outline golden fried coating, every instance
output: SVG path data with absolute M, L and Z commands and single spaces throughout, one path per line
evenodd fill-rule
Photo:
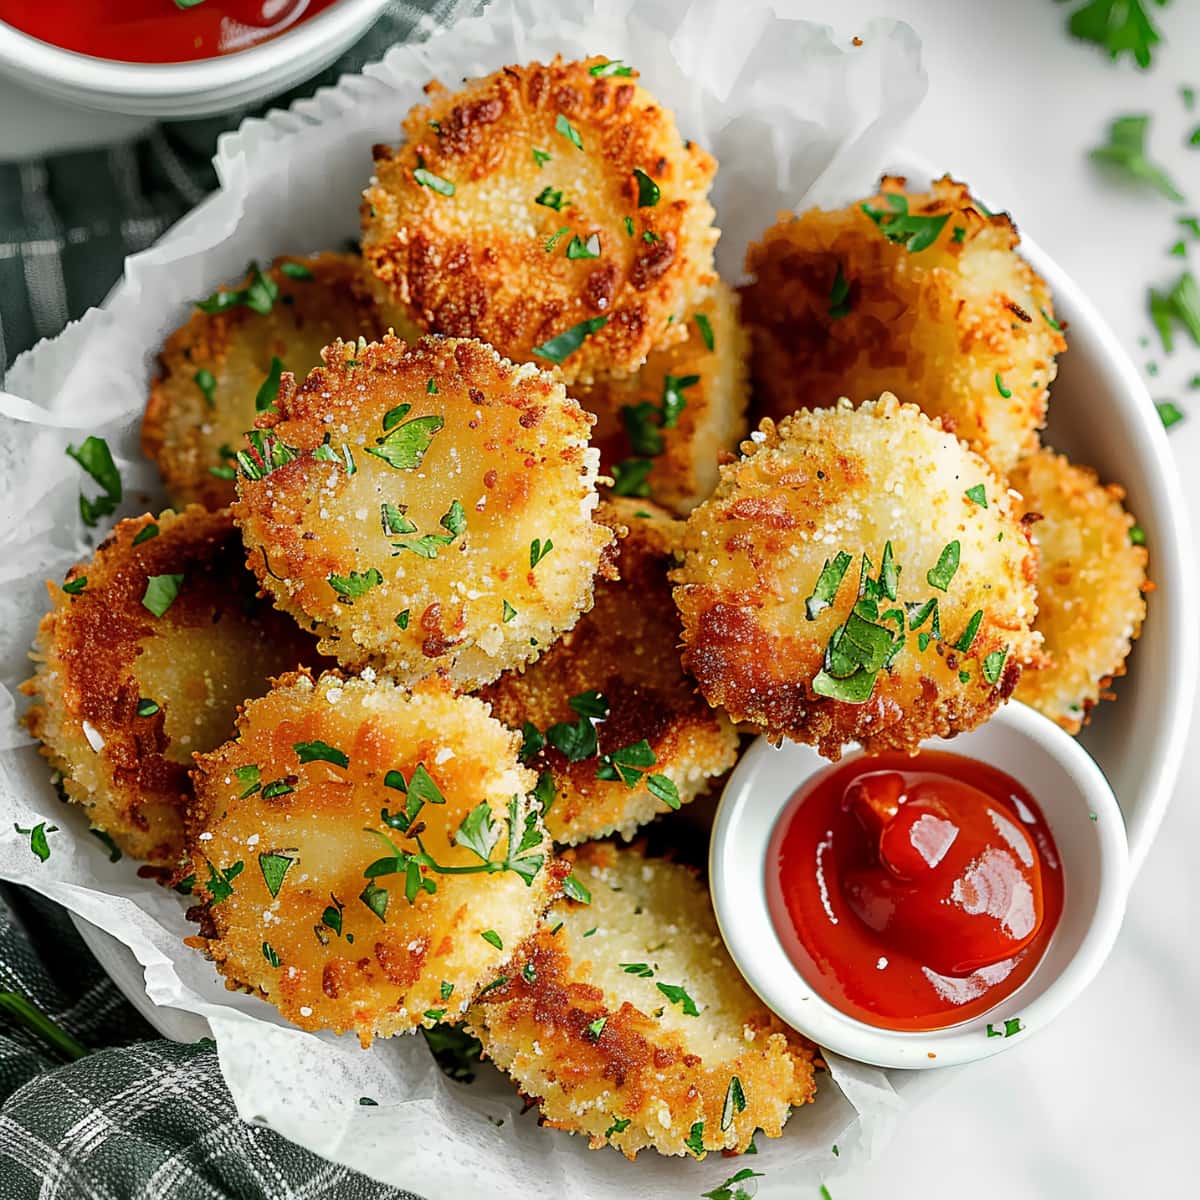
M 467 1029 L 481 1040 L 485 1053 L 538 1103 L 546 1125 L 587 1135 L 591 1149 L 612 1143 L 631 1159 L 647 1145 L 666 1155 L 746 1150 L 757 1127 L 768 1137 L 779 1136 L 793 1106 L 811 1102 L 815 1089 L 812 1046 L 777 1020 L 752 993 L 729 958 L 715 923 L 707 889 L 686 866 L 644 857 L 639 849 L 595 842 L 566 854 L 574 862 L 573 877 L 591 892 L 590 905 L 564 899 L 549 910 L 541 929 L 506 970 L 507 982 L 483 995 L 468 1014 Z
M 876 402 L 802 411 L 778 424 L 765 419 L 737 462 L 722 467 L 719 488 L 688 519 L 675 596 L 683 620 L 684 663 L 711 704 L 723 706 L 735 721 L 752 721 L 770 735 L 811 743 L 836 760 L 844 744 L 857 740 L 869 750 L 915 749 L 921 739 L 964 731 L 980 724 L 1015 687 L 1023 665 L 1036 659 L 1040 637 L 1034 633 L 1036 556 L 1010 496 L 985 462 L 917 409 L 886 394 Z
M 1041 518 L 1031 529 L 1039 554 L 1037 619 L 1033 628 L 1043 635 L 1047 662 L 1039 669 L 1023 674 L 1014 697 L 1033 706 L 1073 734 L 1079 731 L 1100 699 L 1112 697 L 1107 689 L 1113 677 L 1125 674 L 1125 660 L 1139 634 L 1146 609 L 1144 594 L 1147 589 L 1147 549 L 1130 541 L 1135 519 L 1123 507 L 1124 490 L 1116 485 L 1103 486 L 1092 468 L 1073 465 L 1047 448 L 1021 461 L 1008 480 L 1024 499 L 1018 510 L 1038 514 Z
M 274 399 L 273 358 L 301 378 L 320 361 L 320 350 L 340 336 L 353 341 L 363 334 L 372 340 L 382 335 L 396 314 L 375 304 L 373 282 L 360 257 L 346 254 L 324 253 L 307 258 L 287 256 L 276 260 L 260 277 L 255 267 L 235 291 L 246 295 L 265 313 L 240 302 L 210 314 L 197 308 L 187 322 L 168 337 L 159 356 L 159 372 L 152 384 L 142 428 L 142 451 L 159 465 L 169 495 L 176 504 L 198 502 L 214 510 L 234 500 L 234 453 L 243 447 L 243 434 L 253 427 L 260 388 L 266 405 Z M 278 290 L 271 300 L 270 287 Z
M 1037 446 L 1037 429 L 1044 423 L 1049 386 L 1056 374 L 1055 355 L 1066 349 L 1045 283 L 1016 252 L 1019 236 L 1006 214 L 988 215 L 963 185 L 944 177 L 926 194 L 905 192 L 903 179 L 884 177 L 878 195 L 844 209 L 784 216 L 747 254 L 747 271 L 756 278 L 743 289 L 744 316 L 754 340 L 753 376 L 761 413 L 778 419 L 802 407 L 828 405 L 845 396 L 858 403 L 888 390 L 937 417 L 1002 473 Z
M 559 58 L 549 65 L 510 66 L 452 93 L 437 83 L 429 85 L 430 105 L 412 109 L 403 127 L 407 141 L 398 148 L 375 146 L 375 177 L 363 195 L 363 254 L 392 293 L 428 331 L 484 340 L 515 361 L 559 362 L 567 381 L 636 370 L 653 348 L 682 337 L 683 324 L 713 282 L 714 213 L 707 196 L 716 167 L 710 155 L 678 135 L 673 116 L 630 76 L 604 77 L 602 57 L 567 64 Z
M 409 694 L 372 676 L 347 679 L 332 671 L 314 682 L 306 672 L 283 676 L 268 695 L 247 705 L 237 723 L 237 737 L 212 753 L 197 756 L 195 803 L 187 818 L 196 894 L 209 903 L 192 913 L 201 923 L 201 936 L 191 941 L 214 961 L 230 989 L 258 992 L 301 1028 L 356 1032 L 364 1044 L 460 1013 L 533 929 L 558 888 L 563 869 L 550 861 L 550 843 L 525 795 L 535 777 L 517 761 L 518 739 L 473 698 L 456 696 L 444 680 L 430 679 Z
M 683 525 L 647 501 L 618 499 L 602 506 L 598 518 L 627 534 L 619 544 L 619 581 L 597 582 L 593 609 L 524 672 L 509 671 L 479 693 L 499 719 L 514 729 L 532 725 L 537 735 L 527 735 L 527 763 L 538 771 L 550 770 L 555 791 L 543 819 L 555 841 L 572 844 L 618 831 L 628 840 L 639 825 L 698 796 L 736 761 L 738 737 L 727 717 L 710 709 L 681 668 L 679 654 L 680 627 L 667 574 Z M 570 702 L 588 693 L 600 693 L 594 707 L 580 713 Z M 605 715 L 593 725 L 595 735 L 578 736 L 600 711 Z M 560 736 L 545 736 L 556 725 Z
M 279 605 L 321 634 L 321 648 L 350 668 L 371 664 L 410 684 L 442 668 L 466 690 L 533 658 L 590 606 L 594 576 L 613 534 L 593 521 L 597 452 L 587 447 L 590 419 L 551 377 L 530 366 L 516 367 L 479 342 L 428 337 L 411 347 L 390 336 L 376 344 L 334 344 L 301 387 L 285 376 L 275 412 L 260 417 L 254 461 L 243 460 L 235 516 L 244 533 L 249 563 Z
M 61 774 L 68 797 L 85 808 L 92 826 L 107 833 L 128 856 L 164 865 L 177 863 L 183 844 L 183 807 L 192 790 L 187 776 L 193 752 L 209 750 L 231 736 L 238 704 L 267 690 L 269 676 L 320 660 L 313 639 L 255 595 L 255 578 L 242 568 L 243 549 L 228 510 L 211 514 L 194 505 L 178 515 L 170 511 L 121 521 L 97 550 L 93 561 L 72 568 L 63 587 L 48 583 L 52 607 L 40 624 L 32 657 L 38 669 L 22 689 L 37 699 L 26 716 L 30 731 L 42 741 L 41 752 Z
M 610 376 L 571 388 L 573 396 L 598 419 L 591 441 L 601 449 L 601 474 L 612 475 L 617 463 L 618 488 L 628 495 L 645 495 L 684 516 L 716 486 L 719 455 L 734 450 L 746 431 L 748 337 L 738 319 L 738 296 L 721 280 L 687 322 L 687 338 L 663 350 L 655 350 L 635 375 L 619 379 Z

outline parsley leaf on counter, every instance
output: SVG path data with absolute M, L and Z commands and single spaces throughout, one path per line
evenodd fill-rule
M 1141 69 L 1150 67 L 1153 48 L 1162 40 L 1147 11 L 1147 0 L 1090 0 L 1072 12 L 1066 25 L 1071 35 L 1079 40 L 1092 43 L 1104 49 L 1113 61 L 1123 54 L 1131 55 Z M 1169 0 L 1154 0 L 1158 7 L 1165 7 Z
M 1117 117 L 1111 124 L 1109 131 L 1109 143 L 1091 150 L 1090 155 L 1095 161 L 1107 164 L 1136 180 L 1149 184 L 1168 199 L 1176 203 L 1183 203 L 1185 198 L 1164 170 L 1147 157 L 1145 142 L 1150 120 L 1148 115 Z

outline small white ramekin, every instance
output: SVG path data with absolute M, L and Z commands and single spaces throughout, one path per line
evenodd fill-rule
M 1024 1041 L 1064 1010 L 1096 975 L 1113 946 L 1124 915 L 1130 874 L 1125 828 L 1117 802 L 1100 768 L 1074 739 L 1049 720 L 1020 703 L 1010 702 L 982 727 L 948 741 L 933 739 L 925 745 L 982 761 L 1008 772 L 1037 799 L 1060 852 L 1065 892 L 1062 915 L 1040 965 L 1015 992 L 979 1016 L 950 1027 L 927 1032 L 896 1031 L 872 1026 L 843 1012 L 818 995 L 790 959 L 772 921 L 766 884 L 769 847 L 776 823 L 798 788 L 829 763 L 811 747 L 789 742 L 776 749 L 760 738 L 741 759 L 724 791 L 714 825 L 709 863 L 712 897 L 720 929 L 736 965 L 760 998 L 784 1021 L 825 1048 L 849 1058 L 884 1067 L 919 1069 L 956 1065 L 989 1056 Z M 1019 1031 L 1004 1037 L 1005 1022 L 1019 1018 Z
M 183 63 L 159 64 L 127 63 L 80 54 L 39 40 L 0 21 L 0 73 L 56 99 L 93 109 L 159 118 L 197 117 L 252 104 L 306 79 L 332 62 L 371 25 L 390 0 L 340 0 L 331 7 L 262 44 L 236 53 Z

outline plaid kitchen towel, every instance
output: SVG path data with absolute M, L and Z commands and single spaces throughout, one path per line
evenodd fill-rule
M 124 999 L 84 945 L 62 909 L 23 889 L 0 885 L 0 1200 L 384 1200 L 416 1200 L 292 1145 L 271 1131 L 244 1124 L 237 1117 L 211 1044 L 180 1045 L 161 1040 Z M 244 110 L 205 120 L 162 124 L 134 142 L 0 165 L 0 387 L 11 359 L 103 299 L 122 272 L 124 257 L 147 247 L 216 185 L 210 161 L 218 134 L 250 114 Z M 472 5 L 461 0 L 395 2 L 360 42 L 323 74 L 271 104 L 284 105 L 381 56 L 389 46 L 450 20 Z

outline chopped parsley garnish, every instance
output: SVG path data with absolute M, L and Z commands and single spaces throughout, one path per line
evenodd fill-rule
M 381 525 L 385 536 L 398 536 L 410 533 L 416 532 L 417 526 L 406 517 L 406 506 L 398 506 L 388 502 L 382 502 L 380 508 Z
M 497 950 L 503 950 L 503 942 L 499 934 L 491 929 L 489 929 L 482 932 L 480 936 Z
M 244 863 L 240 860 L 223 870 L 208 862 L 209 877 L 204 886 L 210 897 L 209 906 L 214 906 L 226 899 L 233 894 L 232 881 L 244 870 Z
M 544 247 L 546 253 L 552 252 L 556 245 L 563 235 L 569 232 L 570 226 L 563 226 L 546 240 Z
M 998 1037 L 1008 1038 L 1024 1030 L 1019 1017 L 1005 1020 L 1002 1029 L 995 1027 L 991 1022 L 986 1025 L 986 1034 L 987 1038 Z
M 343 768 L 349 767 L 349 757 L 342 751 L 321 740 L 294 743 L 293 748 L 299 758 L 300 764 L 321 761 Z
M 636 963 L 620 963 L 619 965 L 625 973 L 631 974 L 641 978 L 651 978 L 654 974 L 654 970 L 647 963 L 641 962 Z
M 568 705 L 581 716 L 599 719 L 604 719 L 608 716 L 610 709 L 608 702 L 599 691 L 592 689 L 568 698 Z
M 604 1137 L 609 1140 L 615 1134 L 622 1133 L 631 1124 L 631 1119 L 614 1117 L 612 1123 L 605 1132 Z
M 93 828 L 88 831 L 101 842 L 105 847 L 108 853 L 109 861 L 114 863 L 120 860 L 123 856 L 121 850 L 107 833 L 95 828 Z
M 543 541 L 536 538 L 531 541 L 530 548 L 530 566 L 531 570 L 537 567 L 537 566 L 553 548 L 553 542 L 549 537 Z
M 440 985 L 440 998 L 444 1001 L 448 1001 L 454 990 L 454 984 L 450 982 L 443 980 Z
M 1128 537 L 1131 544 L 1143 546 L 1146 545 L 1146 535 L 1143 529 L 1137 525 L 1130 526 Z
M 331 894 L 332 905 L 326 907 L 322 915 L 321 924 L 340 937 L 343 930 L 343 915 L 344 906 Z
M 705 1123 L 701 1120 L 692 1124 L 685 1145 L 689 1152 L 698 1159 L 702 1159 L 706 1154 L 703 1142 Z
M 667 999 L 673 1005 L 677 1004 L 681 1006 L 683 1014 L 694 1017 L 699 1017 L 699 1011 L 694 1001 L 683 986 L 666 984 L 656 981 L 656 987 Z
M 142 605 L 160 619 L 170 607 L 176 598 L 185 576 L 181 573 L 152 576 L 148 577 L 144 594 L 142 598 Z
M 573 236 L 566 249 L 566 257 L 571 260 L 584 259 L 592 259 L 600 257 L 600 241 L 598 233 L 593 233 L 585 240 L 577 235 Z
M 645 171 L 639 168 L 634 168 L 633 173 L 636 179 L 638 187 L 638 208 L 656 206 L 659 202 L 661 194 L 659 186 Z
M 570 762 L 582 761 L 596 756 L 598 752 L 597 734 L 592 720 L 582 715 L 577 722 L 559 722 L 546 729 L 545 738 L 547 743 L 562 754 Z
M 1012 395 L 1012 391 L 1006 387 L 999 372 L 994 375 L 994 382 L 997 391 L 1002 398 L 1009 399 Z
M 711 353 L 714 349 L 714 336 L 712 326 L 709 318 L 706 314 L 700 313 L 696 313 L 693 318 L 699 330 L 706 349 Z
M 297 456 L 296 451 L 284 443 L 271 432 L 255 429 L 246 434 L 251 450 L 236 452 L 237 465 L 244 477 L 253 481 L 260 480 L 277 469 L 295 460 Z
M 414 169 L 413 176 L 418 185 L 425 187 L 443 196 L 453 196 L 455 192 L 455 184 L 431 172 L 425 168 L 420 166 Z
M 927 581 L 930 586 L 944 592 L 947 591 L 959 567 L 960 553 L 960 542 L 956 540 L 945 545 L 934 568 L 930 569 L 927 573 Z
M 342 444 L 340 456 L 327 441 L 314 451 L 313 456 L 316 461 L 329 462 L 342 466 L 346 472 L 347 476 L 352 476 L 358 472 L 351 447 L 347 443 Z
M 598 1040 L 607 1023 L 607 1016 L 596 1019 L 587 1025 L 587 1030 L 594 1040 Z
M 557 212 L 562 210 L 565 204 L 563 192 L 547 185 L 535 198 L 535 203 L 552 209 Z
M 572 900 L 584 904 L 591 904 L 591 895 L 589 890 L 572 872 L 563 880 L 562 887 L 563 895 Z M 593 929 L 585 933 L 584 937 L 593 934 L 597 931 Z
M 366 452 L 381 459 L 395 470 L 411 470 L 419 467 L 435 436 L 444 426 L 444 419 L 439 413 L 415 418 L 388 426 L 386 420 L 393 417 L 397 410 L 393 409 L 385 418 L 384 436 L 376 439 L 376 447 L 366 447 Z
M 18 833 L 29 837 L 30 850 L 41 862 L 45 862 L 50 856 L 51 851 L 47 839 L 47 833 L 58 831 L 56 826 L 47 826 L 45 822 L 41 822 L 31 829 L 27 829 L 14 824 L 14 828 Z
M 66 581 L 62 586 L 62 590 L 66 593 L 73 596 L 79 595 L 86 589 L 87 583 L 87 579 L 86 575 L 81 575 L 72 580 Z
M 623 221 L 627 236 L 632 237 L 634 232 L 634 223 L 631 217 L 625 215 Z
M 527 762 L 541 752 L 545 744 L 545 740 L 534 724 L 526 719 L 522 726 L 523 743 L 520 752 L 520 757 L 523 762 Z
M 536 981 L 537 975 L 535 964 L 531 961 L 522 965 L 521 974 L 526 983 L 532 984 Z
M 261 948 L 263 957 L 271 967 L 276 968 L 280 967 L 280 960 L 278 955 L 269 942 L 264 941 Z
M 287 778 L 282 778 L 277 780 L 269 782 L 262 788 L 262 795 L 264 799 L 274 799 L 294 792 L 294 788 Z
M 444 1017 L 447 1010 L 443 1008 L 426 1010 L 423 1014 L 423 1018 L 436 1022 L 440 1022 Z
M 656 764 L 656 756 L 648 741 L 644 739 L 604 755 L 597 768 L 596 775 L 598 779 L 610 781 L 619 780 L 630 788 L 636 787 L 641 780 L 645 769 Z
M 953 228 L 952 238 L 952 242 L 956 244 L 960 244 L 964 243 L 966 235 L 966 228 L 963 226 L 957 226 Z
M 250 764 L 234 768 L 233 775 L 244 788 L 237 798 L 245 799 L 261 790 L 261 771 L 257 765 Z
M 426 559 L 437 559 L 439 547 L 448 546 L 466 530 L 465 511 L 460 501 L 455 498 L 446 513 L 440 519 L 439 524 L 447 530 L 447 534 L 425 534 L 415 538 L 402 538 L 393 545 L 394 551 L 409 550 Z
M 583 321 L 538 346 L 533 347 L 532 354 L 560 365 L 566 358 L 579 349 L 587 337 L 603 328 L 610 319 L 606 316 L 598 316 Z
M 583 150 L 583 144 L 579 132 L 563 114 L 559 113 L 556 118 L 555 125 L 556 131 L 567 139 L 579 150 Z
M 1164 427 L 1168 429 L 1184 419 L 1184 414 L 1175 404 L 1169 401 L 1157 401 L 1155 406 Z
M 1061 332 L 1063 328 L 1062 324 L 1048 314 L 1045 308 L 1040 308 L 1039 311 L 1047 323 L 1057 332 Z
M 292 855 L 273 852 L 259 854 L 260 870 L 269 892 L 273 898 L 277 896 L 285 876 L 296 860 Z
M 373 879 L 369 879 L 358 898 L 376 915 L 381 922 L 386 922 L 386 916 L 389 898 L 388 890 L 377 886 Z
M 840 319 L 848 315 L 851 311 L 850 298 L 850 285 L 844 274 L 842 266 L 839 261 L 831 289 L 829 301 L 828 314 L 834 320 Z
M 618 60 L 610 60 L 592 65 L 589 69 L 589 74 L 594 77 L 604 78 L 616 76 L 628 77 L 633 75 L 633 69 Z
M 335 573 L 327 577 L 327 581 L 343 602 L 350 602 L 361 597 L 371 588 L 382 584 L 383 577 L 377 568 L 372 567 L 363 572 L 351 571 L 348 576 L 342 576 Z
M 1079 40 L 1092 43 L 1107 51 L 1111 59 L 1115 60 L 1122 54 L 1131 54 L 1139 66 L 1144 69 L 1150 65 L 1153 47 L 1162 40 L 1148 14 L 1146 0 L 1087 0 L 1068 19 L 1067 26 L 1070 34 Z M 1168 0 L 1156 0 L 1161 8 Z
M 154 522 L 150 522 L 145 526 L 136 534 L 131 543 L 132 546 L 137 546 L 159 535 L 160 531 L 158 524 Z
M 532 799 L 537 802 L 544 817 L 549 811 L 556 796 L 556 787 L 554 777 L 551 771 L 545 770 L 540 773 L 534 789 L 530 794 Z
M 1090 152 L 1091 159 L 1109 165 L 1132 179 L 1148 184 L 1168 199 L 1176 203 L 1183 203 L 1185 198 L 1162 168 L 1148 159 L 1145 144 L 1150 117 L 1145 115 L 1120 117 L 1111 122 L 1108 144 L 1094 149 Z
M 743 1087 L 740 1080 L 737 1076 L 732 1076 L 728 1085 L 723 1107 L 720 1127 L 723 1132 L 732 1125 L 735 1116 L 746 1110 L 747 1103 Z
M 935 243 L 950 215 L 922 216 L 908 214 L 908 197 L 894 193 L 885 194 L 886 208 L 877 208 L 868 203 L 861 204 L 862 211 L 874 222 L 889 241 L 905 246 L 909 253 L 917 253 L 930 247 Z
M 551 154 L 537 148 L 532 148 L 532 155 L 536 165 L 541 169 L 547 161 L 551 159 Z
M 516 617 L 517 611 L 507 600 L 503 600 L 502 615 L 502 623 L 508 623 Z
M 983 618 L 983 610 L 976 610 L 971 617 L 961 636 L 955 644 L 955 648 L 964 652 L 968 652 L 976 637 Z
M 206 368 L 200 368 L 195 373 L 193 377 L 195 383 L 202 393 L 207 404 L 210 408 L 215 407 L 215 400 L 216 380 L 211 371 Z
M 1162 341 L 1164 351 L 1170 353 L 1174 349 L 1173 326 L 1175 322 L 1182 324 L 1196 344 L 1200 346 L 1200 287 L 1191 272 L 1184 272 L 1168 292 L 1163 294 L 1151 289 L 1149 293 L 1149 303 L 1150 315 Z
M 314 275 L 311 269 L 303 263 L 292 261 L 286 261 L 280 265 L 281 273 L 294 280 L 301 281 L 309 281 L 313 279 Z
M 158 703 L 152 699 L 146 698 L 140 698 L 137 703 L 136 710 L 137 717 L 147 717 L 152 716 L 160 711 L 160 707 Z
M 983 667 L 983 677 L 989 684 L 994 685 L 999 681 L 1008 652 L 1007 648 L 1002 650 L 994 651 L 985 656 Z
M 410 613 L 410 609 L 405 609 L 396 615 L 394 619 L 395 623 L 399 629 L 406 630 L 409 623 Z
M 682 804 L 676 785 L 669 777 L 656 773 L 646 775 L 645 780 L 647 788 L 654 796 L 674 811 L 678 811 Z
M 612 489 L 614 496 L 648 497 L 650 493 L 648 478 L 654 464 L 651 458 L 629 458 L 613 465 L 611 472 L 614 482 Z
M 852 556 L 844 551 L 839 551 L 835 558 L 826 560 L 811 595 L 806 599 L 806 615 L 808 620 L 815 620 L 820 613 L 832 605 L 842 581 L 852 561 Z
M 256 262 L 250 264 L 251 278 L 245 289 L 235 290 L 220 288 L 205 300 L 196 302 L 196 307 L 206 313 L 212 314 L 224 312 L 243 305 L 259 315 L 267 315 L 271 312 L 279 291 L 278 286 L 270 277 L 264 274 Z
M 273 355 L 268 373 L 264 381 L 258 390 L 255 401 L 255 410 L 260 413 L 274 408 L 278 395 L 284 363 L 277 355 Z
M 764 1177 L 764 1173 L 755 1171 L 749 1168 L 742 1168 L 713 1190 L 702 1194 L 702 1200 L 750 1200 L 750 1193 L 738 1185 L 752 1178 L 759 1178 Z
M 987 509 L 988 505 L 985 485 L 981 483 L 973 486 L 967 490 L 964 494 L 966 498 L 981 507 Z
M 103 489 L 103 495 L 90 500 L 80 492 L 79 507 L 81 517 L 87 527 L 95 526 L 99 519 L 114 513 L 123 496 L 122 482 L 105 438 L 90 436 L 77 448 L 68 444 L 65 452 Z

